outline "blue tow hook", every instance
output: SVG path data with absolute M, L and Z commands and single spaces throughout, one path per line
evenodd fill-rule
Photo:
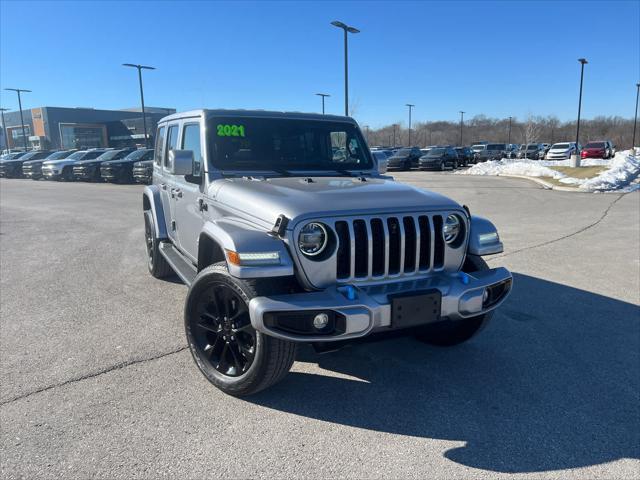
M 464 285 L 468 285 L 470 281 L 469 277 L 466 273 L 462 272 L 458 272 L 458 277 L 459 275 L 460 280 Z

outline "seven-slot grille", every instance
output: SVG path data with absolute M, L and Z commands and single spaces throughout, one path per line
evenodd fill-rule
M 336 268 L 336 277 L 338 281 L 378 279 L 403 275 L 409 275 L 444 268 L 445 245 L 442 235 L 443 215 L 435 215 L 415 214 L 398 216 L 379 216 L 360 219 L 339 220 L 334 223 L 338 246 Z

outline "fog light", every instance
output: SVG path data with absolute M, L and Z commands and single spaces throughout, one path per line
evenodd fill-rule
M 488 289 L 484 289 L 483 294 L 483 304 L 484 306 L 487 302 L 489 298 L 490 294 Z
M 329 321 L 329 316 L 325 313 L 319 313 L 314 317 L 313 322 L 314 327 L 319 330 L 323 329 L 328 325 Z

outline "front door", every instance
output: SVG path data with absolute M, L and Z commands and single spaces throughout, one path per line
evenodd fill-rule
M 174 176 L 174 188 L 171 193 L 174 206 L 174 216 L 179 247 L 188 256 L 197 263 L 198 253 L 198 239 L 203 226 L 203 215 L 200 209 L 199 200 L 202 196 L 201 191 L 203 176 L 202 132 L 199 121 L 185 121 L 182 127 L 181 144 L 180 149 L 192 151 L 194 160 L 194 175 L 186 176 Z
M 175 209 L 171 191 L 175 186 L 175 177 L 171 172 L 171 167 L 169 164 L 169 152 L 176 149 L 177 145 L 179 128 L 178 124 L 168 125 L 166 147 L 163 152 L 161 160 L 162 164 L 161 173 L 159 184 L 167 231 L 169 238 L 175 242 L 177 241 L 175 217 L 173 210 Z

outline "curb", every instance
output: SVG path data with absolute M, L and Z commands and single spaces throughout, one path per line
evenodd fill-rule
M 579 193 L 590 193 L 589 191 L 581 189 L 574 187 L 569 187 L 557 186 L 552 184 L 537 177 L 532 177 L 521 175 L 499 174 L 496 176 L 502 177 L 523 179 L 531 181 L 543 187 L 544 189 L 561 191 Z

